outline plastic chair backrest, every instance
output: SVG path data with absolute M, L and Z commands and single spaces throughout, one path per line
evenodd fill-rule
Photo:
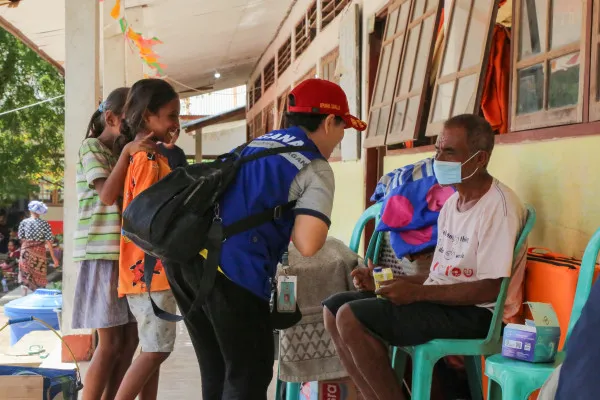
M 500 291 L 494 308 L 494 312 L 490 327 L 486 341 L 489 341 L 499 337 L 501 332 L 505 301 L 507 296 L 508 288 L 510 281 L 510 277 L 503 279 Z M 526 223 L 521 232 L 515 246 L 514 254 L 514 258 L 517 257 L 520 251 L 525 244 L 528 236 L 535 224 L 536 220 L 536 213 L 535 208 L 531 205 L 527 204 L 525 205 L 527 212 L 527 218 Z
M 600 229 L 598 229 L 591 238 L 586 247 L 580 268 L 576 291 L 570 319 L 566 338 L 565 345 L 568 341 L 571 333 L 581 314 L 583 308 L 589 297 L 593 283 L 593 279 L 595 270 L 596 263 L 600 250 Z
M 487 342 L 492 340 L 500 336 L 502 317 L 503 317 L 504 305 L 506 299 L 510 278 L 504 278 L 502 282 L 499 294 L 496 303 L 493 316 L 488 334 L 485 340 Z M 516 243 L 514 253 L 515 258 L 521 249 L 525 244 L 526 240 L 534 225 L 536 220 L 536 212 L 533 206 L 526 204 L 527 215 L 527 219 Z M 379 232 L 371 238 L 366 258 L 374 260 L 377 265 L 379 255 L 381 250 L 382 239 L 382 233 Z
M 382 203 L 376 203 L 365 210 L 355 225 L 351 237 L 349 247 L 352 251 L 357 252 L 360 245 L 360 241 L 362 237 L 362 234 L 366 225 L 370 220 L 375 219 L 377 224 L 382 207 Z M 372 236 L 376 236 L 375 234 Z

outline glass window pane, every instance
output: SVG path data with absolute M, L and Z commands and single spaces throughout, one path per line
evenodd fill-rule
M 389 66 L 391 45 L 383 46 L 383 52 L 381 60 L 379 66 L 376 88 L 374 99 L 374 104 L 379 104 L 382 100 L 386 81 L 387 73 Z
M 375 136 L 377 129 L 378 122 L 379 118 L 380 110 L 379 108 L 372 110 L 369 121 L 368 126 L 368 128 L 367 137 L 371 137 Z
M 385 38 L 386 40 L 390 38 L 395 32 L 399 13 L 399 9 L 397 8 L 390 14 L 387 29 Z
M 408 105 L 406 113 L 406 117 L 404 126 L 404 130 L 410 131 L 414 132 L 414 128 L 415 128 L 418 111 L 420 99 L 420 96 L 416 96 L 408 99 Z
M 474 1 L 473 11 L 470 21 L 469 31 L 466 40 L 465 49 L 461 66 L 461 70 L 477 65 L 480 63 L 482 53 L 489 27 L 489 14 L 493 1 Z
M 442 122 L 449 118 L 450 111 L 450 107 L 455 85 L 455 81 L 450 82 L 439 85 L 435 101 L 435 105 L 433 115 L 432 122 Z
M 544 79 L 543 64 L 538 64 L 531 67 L 525 68 L 518 71 L 517 94 L 517 114 L 524 114 L 542 110 L 543 106 L 543 91 Z
M 547 0 L 522 0 L 521 17 L 522 20 L 521 25 L 519 59 L 524 59 L 536 54 L 546 51 L 546 27 L 548 19 L 547 10 Z
M 422 25 L 421 37 L 419 41 L 419 47 L 415 66 L 413 74 L 413 78 L 410 91 L 417 90 L 421 90 L 423 83 L 431 43 L 434 27 L 435 18 L 432 16 L 425 20 Z
M 575 42 L 579 42 L 581 37 L 581 33 L 583 13 L 583 2 L 576 0 L 552 0 L 552 15 L 551 48 L 554 49 Z
M 575 53 L 557 58 L 550 61 L 550 72 L 549 83 L 548 104 L 549 108 L 556 108 L 578 104 L 579 90 L 579 80 L 580 68 L 579 53 Z
M 400 84 L 397 93 L 406 93 L 409 91 L 409 87 L 413 73 L 413 66 L 416 54 L 418 50 L 417 47 L 419 43 L 419 32 L 421 25 L 421 23 L 408 32 L 409 37 L 408 37 L 404 60 L 403 69 Z M 427 47 L 423 43 L 420 47 Z
M 450 27 L 450 31 L 447 40 L 446 51 L 443 62 L 442 75 L 443 76 L 456 72 L 458 69 L 460 53 L 464 43 L 464 38 L 468 21 L 468 16 L 471 0 L 455 0 L 454 11 Z
M 426 1 L 427 0 L 417 0 L 413 3 L 415 3 L 413 11 L 413 16 L 412 21 L 413 21 L 419 18 L 424 13 L 424 9 Z
M 392 101 L 396 80 L 400 62 L 400 58 L 402 53 L 402 45 L 404 34 L 396 38 L 393 43 L 393 47 L 388 76 L 384 92 L 384 96 L 383 101 L 385 102 Z
M 397 134 L 402 131 L 406 105 L 407 100 L 405 99 L 395 104 L 393 117 L 392 122 L 391 134 Z
M 381 108 L 380 118 L 377 129 L 376 134 L 377 136 L 381 135 L 385 135 L 387 129 L 387 125 L 389 120 L 390 114 L 390 110 L 391 106 L 389 105 Z
M 411 2 L 407 1 L 401 5 L 400 8 L 400 13 L 397 27 L 396 32 L 405 30 L 408 22 L 409 12 L 409 10 Z
M 476 110 L 473 109 L 476 95 L 478 74 L 472 74 L 474 75 L 469 75 L 462 78 L 458 81 L 452 115 L 453 116 L 466 113 L 472 113 Z

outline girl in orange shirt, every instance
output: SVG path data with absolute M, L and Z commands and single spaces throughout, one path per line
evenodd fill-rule
M 125 375 L 116 397 L 119 400 L 133 400 L 139 395 L 142 400 L 157 399 L 160 364 L 165 361 L 173 350 L 175 339 L 175 323 L 162 320 L 154 314 L 144 280 L 145 253 L 126 237 L 120 237 L 119 283 L 118 292 L 120 297 L 126 297 L 131 311 L 137 321 L 139 339 L 142 352 L 133 363 Z M 125 142 L 151 139 L 157 141 L 169 143 L 174 133 L 178 131 L 180 106 L 178 95 L 168 82 L 158 79 L 144 79 L 135 83 L 132 87 L 125 105 L 124 118 L 121 125 L 121 132 Z M 123 206 L 124 210 L 136 196 L 170 172 L 167 159 L 159 154 L 141 151 L 131 155 L 125 182 Z M 176 313 L 176 302 L 171 291 L 161 261 L 156 259 L 151 287 L 152 298 L 160 308 L 171 313 Z

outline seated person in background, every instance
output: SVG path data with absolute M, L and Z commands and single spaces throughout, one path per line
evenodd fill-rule
M 15 239 L 10 239 L 8 242 L 8 252 L 7 257 L 0 265 L 0 273 L 2 277 L 1 284 L 2 282 L 3 292 L 8 292 L 8 282 L 15 281 L 17 276 L 18 270 L 18 266 L 20 255 L 19 241 Z
M 62 265 L 63 257 L 63 250 L 59 240 L 56 237 L 53 242 L 53 252 L 56 258 L 59 261 L 59 265 L 58 265 L 53 266 L 56 268 Z
M 526 245 L 513 263 L 514 246 L 526 219 L 526 211 L 515 193 L 490 175 L 487 170 L 494 144 L 494 134 L 489 124 L 481 117 L 474 115 L 460 115 L 447 120 L 437 141 L 434 169 L 439 184 L 452 185 L 458 190 L 445 203 L 440 213 L 438 223 L 438 241 L 428 276 L 401 277 L 385 283 L 378 292 L 384 299 L 375 297 L 371 262 L 369 267 L 353 271 L 355 285 L 360 291 L 337 294 L 323 301 L 325 327 L 331 335 L 340 358 L 349 374 L 364 396 L 369 399 L 394 400 L 405 398 L 390 364 L 387 344 L 398 346 L 418 345 L 439 338 L 458 339 L 483 338 L 487 336 L 495 303 L 503 279 L 515 271 L 505 308 L 505 317 L 514 315 L 522 302 L 521 286 L 526 258 Z

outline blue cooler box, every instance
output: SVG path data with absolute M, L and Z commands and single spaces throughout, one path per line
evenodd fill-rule
M 55 329 L 59 331 L 59 321 L 57 312 L 62 308 L 62 292 L 58 290 L 38 289 L 33 294 L 17 299 L 11 301 L 4 306 L 4 313 L 11 320 L 19 318 L 35 317 L 47 323 Z M 35 321 L 32 321 L 10 325 L 10 332 L 11 336 L 10 345 L 14 345 L 19 340 L 28 333 L 35 330 L 48 330 L 45 326 Z

